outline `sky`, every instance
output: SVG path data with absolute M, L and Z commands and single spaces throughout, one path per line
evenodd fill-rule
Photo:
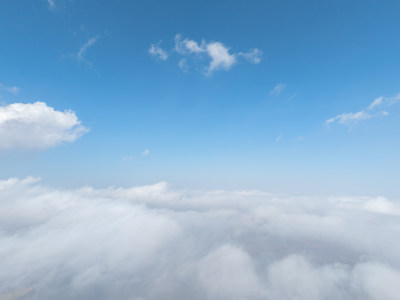
M 28 1 L 2 1 L 0 15 L 1 46 L 0 93 L 2 106 L 42 102 L 56 111 L 73 111 L 86 132 L 72 141 L 62 139 L 49 146 L 2 147 L 0 155 L 0 177 L 38 175 L 53 185 L 75 187 L 87 184 L 98 186 L 144 184 L 166 181 L 178 187 L 205 188 L 254 188 L 276 192 L 399 196 L 396 179 L 400 176 L 399 143 L 399 38 L 398 1 L 305 1 L 217 1 L 120 1 L 34 0 Z M 384 101 L 370 110 L 371 102 L 383 96 Z
M 400 293 L 399 191 L 400 165 L 400 1 L 338 0 L 199 1 L 123 0 L 2 0 L 0 8 L 0 299 L 317 299 L 396 299 Z

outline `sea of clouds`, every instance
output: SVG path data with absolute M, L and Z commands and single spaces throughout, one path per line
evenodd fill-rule
M 256 191 L 197 191 L 172 189 L 165 183 L 129 188 L 96 189 L 88 187 L 72 190 L 63 190 L 50 187 L 34 178 L 0 180 L 0 299 L 230 299 L 400 299 L 400 204 L 393 199 L 364 197 L 334 198 L 296 197 L 269 194 Z

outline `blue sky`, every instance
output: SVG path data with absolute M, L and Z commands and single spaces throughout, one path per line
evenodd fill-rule
M 40 147 L 32 141 L 32 147 L 10 146 L 0 152 L 0 174 L 1 178 L 37 176 L 56 186 L 76 187 L 88 184 L 100 187 L 114 185 L 139 185 L 164 181 L 181 188 L 258 189 L 275 192 L 385 195 L 398 197 L 400 130 L 400 21 L 398 14 L 400 3 L 396 1 L 130 1 L 5 0 L 0 5 L 0 98 L 2 106 L 41 102 L 59 112 L 72 110 L 79 120 L 82 131 L 73 138 Z M 211 59 L 216 59 L 213 69 Z

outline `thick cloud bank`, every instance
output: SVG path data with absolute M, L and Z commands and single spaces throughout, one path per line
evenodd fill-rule
M 46 149 L 60 144 L 66 142 L 71 142 L 75 140 L 83 134 L 87 132 L 86 128 L 82 126 L 74 112 L 68 110 L 63 112 L 55 110 L 42 102 L 36 102 L 27 104 L 19 103 L 15 103 L 4 106 L 0 106 L 0 150 L 21 149 Z
M 99 190 L 87 187 L 76 190 L 59 190 L 47 187 L 34 178 L 20 179 L 11 178 L 0 182 L 0 299 L 308 299 L 399 299 L 400 288 L 400 204 L 385 198 L 330 198 L 322 199 L 276 196 L 254 191 L 240 191 L 236 192 L 214 191 L 209 192 L 172 190 L 164 183 L 127 189 L 113 188 Z

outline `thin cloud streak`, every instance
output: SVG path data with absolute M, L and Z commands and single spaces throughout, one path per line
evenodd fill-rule
M 274 96 L 278 97 L 281 93 L 282 92 L 286 89 L 286 84 L 282 83 L 277 84 L 270 92 L 270 95 L 273 96 Z
M 48 6 L 49 4 L 49 9 L 51 10 L 55 9 L 55 1 L 53 0 L 47 0 Z
M 386 116 L 390 113 L 384 110 L 378 110 L 383 107 L 388 107 L 397 103 L 400 102 L 400 93 L 392 97 L 384 97 L 382 96 L 375 99 L 364 109 L 354 113 L 352 112 L 339 114 L 334 117 L 328 119 L 324 122 L 327 125 L 335 123 L 335 122 L 339 124 L 350 125 L 355 124 L 361 121 L 381 116 Z
M 86 43 L 81 46 L 76 56 L 78 60 L 86 63 L 90 64 L 86 59 L 86 54 L 87 50 L 91 47 L 98 41 L 99 37 L 100 36 L 96 36 L 91 38 L 86 42 Z
M 7 86 L 1 83 L 0 84 L 0 90 L 4 90 L 10 93 L 15 95 L 19 92 L 20 88 L 16 86 Z

